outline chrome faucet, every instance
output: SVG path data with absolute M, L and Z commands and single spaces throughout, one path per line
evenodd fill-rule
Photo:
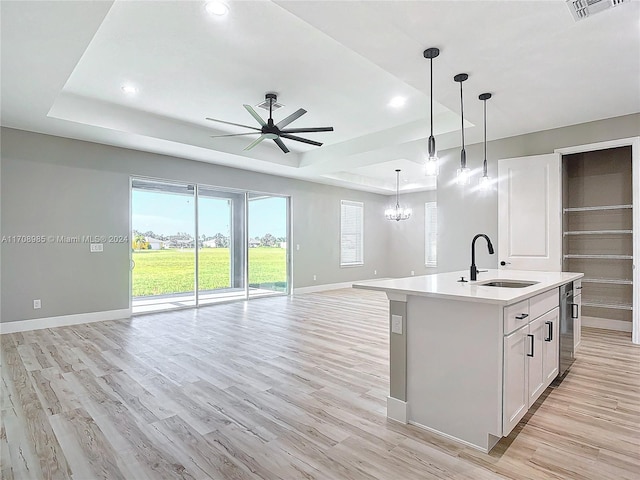
M 477 234 L 473 238 L 471 246 L 471 256 L 470 277 L 471 281 L 477 280 L 477 276 L 478 270 L 475 264 L 475 244 L 476 240 L 480 237 L 484 237 L 487 242 L 488 250 L 489 254 L 494 254 L 493 246 L 489 237 L 485 234 Z

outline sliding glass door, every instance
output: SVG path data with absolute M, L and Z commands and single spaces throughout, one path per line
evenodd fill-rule
M 131 290 L 133 314 L 209 304 L 258 296 L 288 294 L 290 273 L 289 250 L 289 198 L 285 197 L 158 180 L 133 178 L 131 185 L 132 265 Z
M 276 293 L 288 293 L 288 236 L 288 198 L 285 197 L 248 193 L 248 230 L 249 234 L 248 245 L 248 268 L 249 296 L 257 296 L 270 295 Z
M 133 311 L 137 313 L 182 307 L 195 306 L 196 302 L 195 289 L 195 189 L 193 185 L 136 179 L 132 181 L 131 199 L 132 213 L 131 256 L 132 273 L 131 278 Z
M 245 298 L 245 289 L 244 272 L 245 268 L 244 229 L 244 211 L 245 197 L 244 193 L 236 193 L 199 185 L 198 190 L 198 223 L 199 239 L 198 262 L 198 298 L 199 304 L 209 304 L 232 299 Z

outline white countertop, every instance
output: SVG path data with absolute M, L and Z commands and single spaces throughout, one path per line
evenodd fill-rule
M 388 292 L 399 294 L 439 298 L 463 301 L 509 305 L 583 277 L 584 273 L 530 271 L 499 269 L 491 269 L 485 272 L 479 272 L 477 281 L 464 283 L 457 281 L 463 276 L 469 281 L 469 270 L 392 279 L 357 282 L 353 284 L 353 288 L 358 288 Z M 505 280 L 522 280 L 539 282 L 531 286 L 519 288 L 493 287 L 478 285 L 494 279 Z

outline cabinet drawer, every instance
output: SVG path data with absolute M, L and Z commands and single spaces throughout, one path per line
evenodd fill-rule
M 525 300 L 515 304 L 504 308 L 504 334 L 506 335 L 525 325 L 530 322 L 529 309 L 529 300 Z
M 573 286 L 574 296 L 575 296 L 581 293 L 582 287 L 582 279 L 578 279 L 573 282 Z
M 559 306 L 559 290 L 557 288 L 535 296 L 529 299 L 529 305 L 530 321 L 546 313 Z

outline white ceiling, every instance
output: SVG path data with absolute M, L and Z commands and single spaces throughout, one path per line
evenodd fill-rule
M 487 102 L 489 140 L 640 112 L 640 1 L 631 1 L 576 23 L 563 1 L 227 1 L 229 15 L 220 18 L 207 15 L 204 2 L 128 1 L 27 2 L 1 1 L 2 37 L 2 125 L 10 127 L 189 158 L 201 161 L 387 194 L 395 192 L 395 168 L 403 169 L 401 187 L 404 192 L 435 188 L 435 181 L 423 175 L 420 164 L 426 152 L 429 129 L 429 63 L 421 54 L 426 47 L 440 47 L 441 55 L 434 60 L 434 129 L 439 150 L 460 145 L 459 86 L 452 79 L 457 72 L 470 74 L 465 86 L 466 143 L 482 141 L 482 104 L 477 95 L 489 91 L 495 96 Z M 206 116 L 253 126 L 258 125 L 241 105 L 261 103 L 266 92 L 276 92 L 284 107 L 273 113 L 276 122 L 302 107 L 309 112 L 289 127 L 333 126 L 336 131 L 300 135 L 324 143 L 322 148 L 285 140 L 291 153 L 284 155 L 271 140 L 249 151 L 243 150 L 255 136 L 213 139 L 209 136 L 249 131 L 205 120 Z M 387 104 L 395 95 L 407 98 L 404 107 L 394 109 Z M 125 95 L 120 88 L 126 82 L 139 88 L 136 95 Z

